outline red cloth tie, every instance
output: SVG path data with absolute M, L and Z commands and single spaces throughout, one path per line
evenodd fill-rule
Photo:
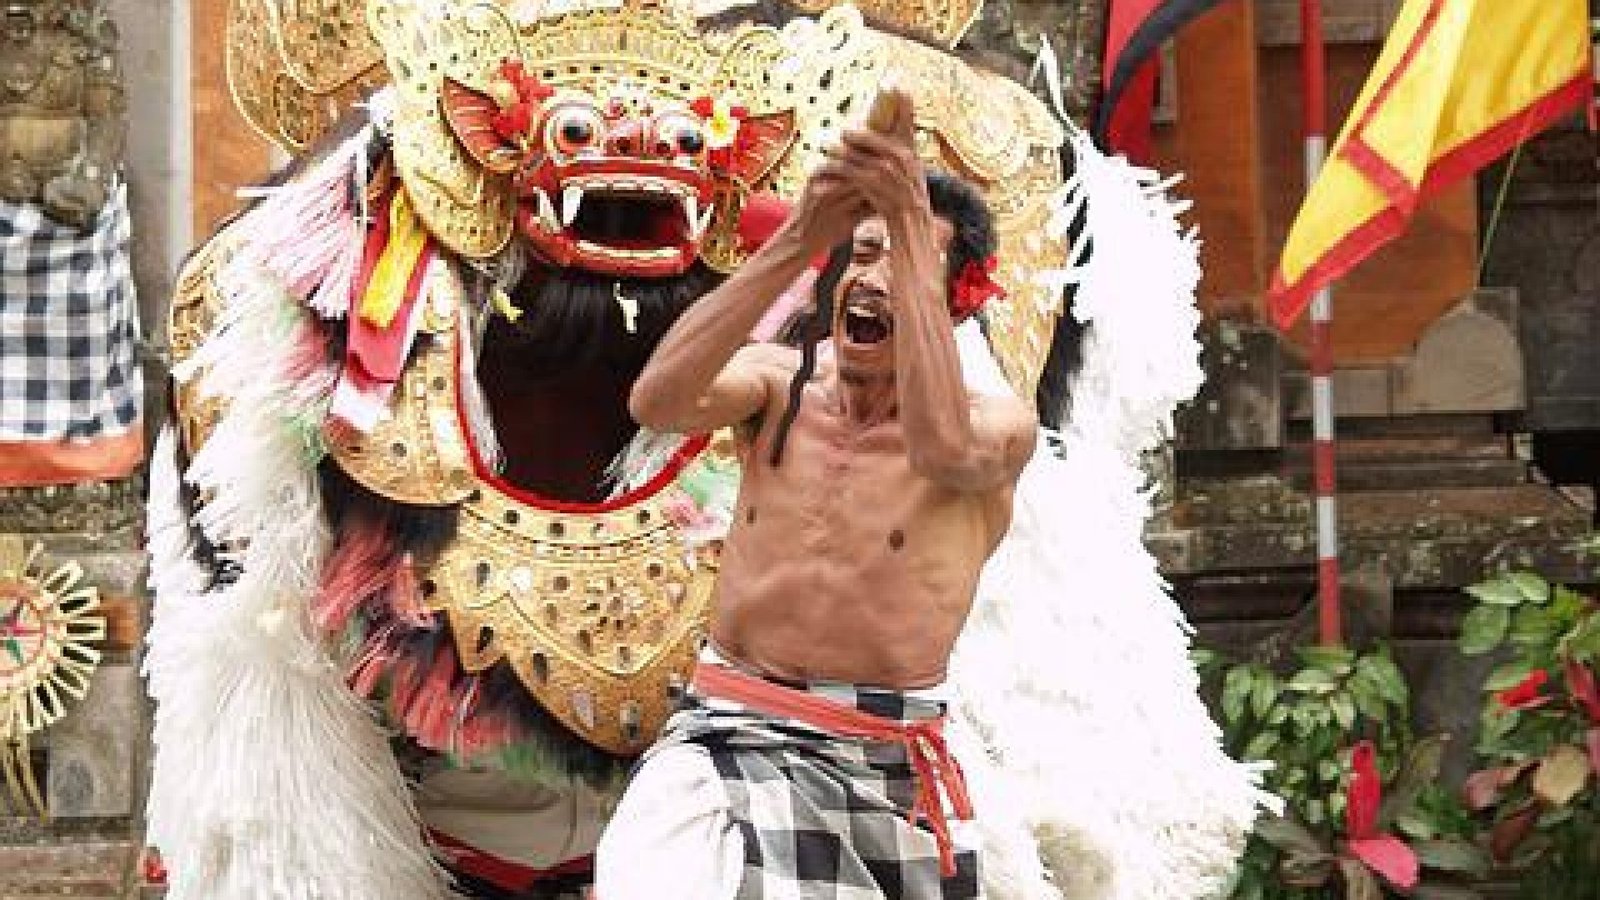
M 885 719 L 804 691 L 793 689 L 723 666 L 700 662 L 694 675 L 694 687 L 705 695 L 738 703 L 764 714 L 790 719 L 845 737 L 899 743 L 905 748 L 916 778 L 916 799 L 907 820 L 914 826 L 924 818 L 937 841 L 943 878 L 956 875 L 953 843 L 941 796 L 941 787 L 958 821 L 970 821 L 974 816 L 963 773 L 948 748 L 943 735 L 944 717 L 908 722 Z

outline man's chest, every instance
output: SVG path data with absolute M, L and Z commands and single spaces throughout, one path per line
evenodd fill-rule
M 903 433 L 896 422 L 860 429 L 837 427 L 819 415 L 820 421 L 798 421 L 791 433 L 781 464 L 771 465 L 767 432 L 747 447 L 737 524 L 774 541 L 793 541 L 819 551 L 818 542 L 864 551 L 876 548 L 894 555 L 905 549 L 911 535 L 925 535 L 952 527 L 967 531 L 979 516 L 979 499 L 942 487 L 915 472 L 909 460 Z

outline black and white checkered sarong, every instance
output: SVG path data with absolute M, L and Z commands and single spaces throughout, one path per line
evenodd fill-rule
M 0 441 L 48 441 L 86 439 L 123 434 L 140 420 L 143 384 L 137 360 L 138 312 L 129 256 L 130 228 L 125 186 L 118 183 L 98 218 L 88 229 L 80 230 L 53 222 L 35 205 L 0 202 Z
M 937 842 L 924 823 L 913 827 L 909 820 L 916 793 L 915 773 L 902 744 L 843 738 L 798 721 L 773 717 L 726 700 L 690 695 L 684 708 L 669 721 L 658 747 L 684 741 L 704 749 L 727 790 L 730 815 L 744 843 L 744 869 L 737 900 L 935 900 L 963 900 L 980 897 L 977 851 L 957 845 L 955 876 L 943 879 Z M 883 718 L 904 722 L 936 718 L 944 713 L 941 703 L 891 691 L 820 682 L 805 688 L 829 700 Z

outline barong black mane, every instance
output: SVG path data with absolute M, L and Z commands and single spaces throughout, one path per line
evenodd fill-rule
M 525 371 L 530 374 L 549 373 L 577 366 L 599 366 L 628 377 L 636 377 L 663 336 L 686 308 L 716 285 L 719 276 L 699 264 L 681 277 L 662 279 L 622 279 L 568 269 L 536 269 L 513 290 L 512 301 L 523 313 L 515 322 L 495 325 L 496 339 L 508 341 L 525 353 Z M 637 306 L 637 315 L 631 332 L 618 299 L 619 293 Z

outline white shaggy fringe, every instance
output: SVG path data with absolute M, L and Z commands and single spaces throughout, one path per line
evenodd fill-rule
M 345 685 L 340 672 L 315 640 L 305 611 L 330 544 L 315 472 L 316 456 L 297 420 L 316 413 L 333 381 L 329 372 L 301 384 L 287 384 L 286 369 L 300 312 L 282 284 L 251 264 L 229 265 L 219 276 L 227 307 L 221 321 L 192 361 L 174 374 L 182 380 L 197 379 L 204 394 L 227 399 L 227 412 L 184 476 L 208 500 L 193 522 L 240 565 L 237 579 L 210 590 L 192 556 L 171 432 L 165 433 L 155 455 L 150 494 L 152 578 L 156 599 L 144 670 L 156 707 L 154 770 L 148 806 L 148 841 L 160 850 L 169 871 L 170 900 L 426 900 L 448 896 L 383 731 Z
M 1197 242 L 1174 221 L 1182 207 L 1168 200 L 1153 174 L 1105 157 L 1082 135 L 1073 138 L 1077 172 L 1060 197 L 1055 236 L 1063 235 L 1075 212 L 1085 210 L 1093 249 L 1086 264 L 1048 275 L 1058 286 L 1077 283 L 1075 314 L 1089 324 L 1082 367 L 1073 384 L 1070 418 L 1062 434 L 1046 436 L 1018 486 L 1012 529 L 985 570 L 972 616 L 952 660 L 951 675 L 960 697 L 957 714 L 989 750 L 968 768 L 980 817 L 1019 808 L 1033 831 L 1043 872 L 1028 864 L 986 865 L 986 889 L 993 900 L 1199 900 L 1224 890 L 1264 796 L 1257 787 L 1259 772 L 1224 756 L 1218 730 L 1199 697 L 1187 626 L 1142 539 L 1152 503 L 1140 457 L 1169 436 L 1171 413 L 1200 386 L 1194 293 L 1200 276 Z M 968 335 L 962 355 L 975 388 L 1005 384 L 987 350 Z M 1017 837 L 1000 823 L 986 823 L 987 848 L 1017 858 Z M 983 795 L 1000 790 L 999 804 Z

